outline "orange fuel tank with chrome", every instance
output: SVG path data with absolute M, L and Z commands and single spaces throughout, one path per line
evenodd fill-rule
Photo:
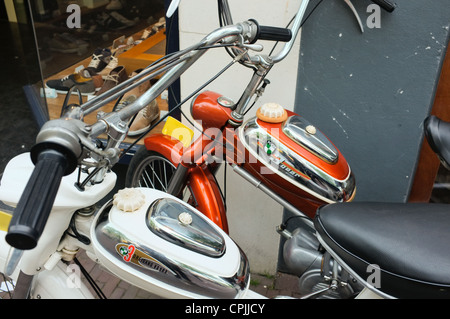
M 282 197 L 311 217 L 315 214 L 315 210 L 321 205 L 328 203 L 349 201 L 353 199 L 355 192 L 355 181 L 354 176 L 347 162 L 341 153 L 331 141 L 321 132 L 304 118 L 277 105 L 265 105 L 257 111 L 257 116 L 246 122 L 239 130 L 239 141 L 244 145 L 247 155 L 243 167 L 250 173 L 259 179 Z

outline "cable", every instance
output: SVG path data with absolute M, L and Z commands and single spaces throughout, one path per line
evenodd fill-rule
M 289 223 L 291 219 L 296 218 L 301 218 L 305 219 L 309 221 L 313 221 L 312 220 L 310 217 L 306 216 L 295 215 L 290 217 L 289 217 L 280 225 L 280 229 L 283 230 L 287 228 L 287 224 Z
M 86 270 L 76 257 L 74 257 L 74 261 L 76 265 L 80 268 L 80 270 L 87 280 L 96 293 L 100 299 L 107 299 L 106 295 L 102 292 L 100 287 L 99 287 L 95 281 Z
M 236 61 L 234 60 L 228 64 L 214 76 L 193 92 L 177 105 L 165 115 L 159 119 L 159 120 L 143 133 L 123 152 L 119 158 L 120 159 L 135 145 L 146 135 L 155 127 L 158 125 L 176 110 L 177 110 L 185 103 L 211 83 L 215 80 L 233 65 Z
M 71 219 L 69 226 L 69 229 L 74 233 L 72 234 L 67 231 L 66 230 L 66 234 L 78 240 L 82 243 L 86 245 L 88 245 L 92 242 L 91 241 L 88 237 L 84 235 L 79 233 L 76 227 L 75 220 L 75 218 L 76 214 L 74 214 Z

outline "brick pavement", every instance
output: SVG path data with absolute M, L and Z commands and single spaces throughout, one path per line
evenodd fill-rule
M 97 284 L 108 299 L 160 299 L 160 297 L 131 285 L 117 278 L 101 266 L 97 264 L 84 254 L 79 254 L 78 259 Z M 281 273 L 278 273 L 274 276 L 269 276 L 258 274 L 251 274 L 251 289 L 260 294 L 269 298 L 273 298 L 277 296 L 281 296 L 300 297 L 297 289 L 298 279 L 297 277 Z M 82 280 L 91 291 L 95 297 L 96 295 L 94 291 L 84 277 Z
M 126 282 L 121 280 L 93 261 L 84 253 L 80 253 L 77 257 L 80 262 L 108 299 L 161 299 L 161 297 L 155 295 L 131 285 Z M 297 289 L 298 278 L 287 274 L 278 273 L 274 276 L 269 276 L 258 274 L 251 274 L 251 290 L 269 298 L 273 298 L 277 296 L 288 296 L 296 298 L 300 296 Z M 94 296 L 98 298 L 94 290 L 83 275 L 82 280 Z M 9 299 L 9 294 L 0 291 L 0 299 Z

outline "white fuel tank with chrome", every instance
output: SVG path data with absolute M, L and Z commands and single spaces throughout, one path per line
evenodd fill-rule
M 123 189 L 99 211 L 91 228 L 91 236 L 96 255 L 104 266 L 119 277 L 142 289 L 166 298 L 240 298 L 245 296 L 249 283 L 249 266 L 245 255 L 226 233 L 199 212 L 179 199 L 157 190 L 146 188 Z

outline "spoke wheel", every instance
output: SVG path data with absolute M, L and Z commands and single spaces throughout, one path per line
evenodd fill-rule
M 153 151 L 149 151 L 144 147 L 140 147 L 130 162 L 127 173 L 126 180 L 126 187 L 142 187 L 153 188 L 167 193 L 167 188 L 172 177 L 176 169 L 172 162 L 162 155 Z M 193 206 L 195 206 L 193 197 L 188 186 L 185 186 L 182 193 L 182 199 Z
M 15 282 L 11 279 L 5 276 L 4 274 L 0 273 L 0 299 L 11 299 L 15 286 Z

